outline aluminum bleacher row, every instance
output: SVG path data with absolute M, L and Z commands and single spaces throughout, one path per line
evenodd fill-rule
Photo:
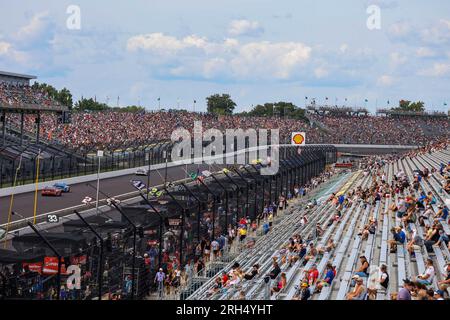
M 447 247 L 443 244 L 439 247 L 433 246 L 434 255 L 428 254 L 426 250 L 415 250 L 415 258 L 412 260 L 406 249 L 406 243 L 398 248 L 397 253 L 390 253 L 387 239 L 392 238 L 389 231 L 391 227 L 400 225 L 400 221 L 388 211 L 392 200 L 398 202 L 398 196 L 392 199 L 387 198 L 378 203 L 372 214 L 373 218 L 379 217 L 378 229 L 375 235 L 369 235 L 367 240 L 361 241 L 360 237 L 353 233 L 353 245 L 342 242 L 340 246 L 346 246 L 344 257 L 348 257 L 346 269 L 340 269 L 341 264 L 337 254 L 333 262 L 337 270 L 337 275 L 331 286 L 324 288 L 320 294 L 313 295 L 313 299 L 322 300 L 326 299 L 339 300 L 345 299 L 349 289 L 348 285 L 350 277 L 354 274 L 357 263 L 357 258 L 364 254 L 373 268 L 383 264 L 387 265 L 390 278 L 390 284 L 387 291 L 378 291 L 377 300 L 390 299 L 390 293 L 397 292 L 402 286 L 404 278 L 414 278 L 425 271 L 426 259 L 431 258 L 435 264 L 436 276 L 432 287 L 437 290 L 437 280 L 442 280 L 445 273 L 445 263 L 450 260 L 450 255 Z M 394 173 L 401 171 L 405 172 L 411 182 L 414 176 L 414 170 L 421 170 L 426 167 L 438 169 L 441 163 L 448 163 L 450 159 L 450 154 L 445 150 L 436 153 L 420 155 L 411 158 L 409 157 L 387 164 L 384 169 L 388 182 L 392 181 Z M 428 180 L 422 179 L 421 188 L 427 194 L 430 190 L 438 200 L 438 203 L 444 203 L 449 196 L 440 185 L 443 177 L 436 171 Z M 419 236 L 424 237 L 422 227 L 417 222 L 409 227 L 416 230 Z M 447 222 L 443 221 L 442 225 L 448 235 L 449 231 Z M 366 220 L 366 214 L 360 221 L 362 226 Z M 437 205 L 433 205 L 434 213 L 438 210 Z M 364 279 L 366 284 L 368 280 Z
M 278 255 L 278 249 L 288 242 L 289 237 L 298 231 L 300 227 L 300 220 L 305 213 L 297 207 L 292 210 L 292 213 L 286 215 L 279 221 L 274 221 L 274 225 L 271 231 L 258 239 L 253 247 L 242 251 L 239 255 L 222 270 L 228 273 L 236 262 L 240 263 L 241 267 L 245 272 L 249 271 L 254 264 L 260 263 L 260 271 L 258 276 L 244 284 L 244 288 L 239 290 L 233 287 L 222 291 L 212 296 L 208 294 L 214 284 L 214 278 L 211 279 L 187 299 L 193 300 L 204 299 L 231 299 L 241 290 L 246 289 L 248 298 L 254 295 L 258 295 L 261 291 L 263 284 L 263 277 L 260 276 L 266 274 L 271 267 L 272 257 Z M 310 213 L 309 221 L 319 221 L 320 215 L 325 210 L 325 206 L 320 205 L 323 196 L 317 200 L 319 205 L 313 208 Z M 329 190 L 330 194 L 338 188 L 344 181 L 348 179 L 348 173 L 338 178 L 338 180 Z M 309 196 L 301 200 L 301 204 L 305 204 L 316 194 L 312 193 Z
M 331 262 L 336 269 L 337 274 L 330 286 L 325 286 L 320 293 L 313 293 L 312 300 L 344 300 L 351 289 L 352 278 L 359 263 L 358 258 L 363 254 L 371 264 L 370 272 L 377 272 L 381 264 L 387 265 L 390 282 L 387 290 L 378 290 L 376 300 L 390 299 L 391 294 L 398 291 L 403 285 L 403 279 L 414 278 L 425 271 L 427 258 L 431 258 L 434 263 L 436 274 L 432 287 L 437 290 L 437 281 L 442 280 L 446 272 L 445 265 L 450 259 L 449 249 L 443 244 L 439 247 L 433 245 L 433 253 L 429 254 L 425 249 L 414 250 L 415 257 L 411 258 L 406 249 L 406 244 L 400 245 L 395 253 L 390 253 L 388 240 L 393 238 L 389 230 L 395 226 L 400 226 L 401 222 L 389 209 L 392 203 L 398 203 L 398 194 L 391 198 L 383 198 L 374 204 L 357 201 L 342 211 L 341 222 L 326 227 L 329 220 L 335 213 L 330 202 L 321 202 L 312 209 L 305 209 L 298 205 L 290 215 L 285 216 L 271 232 L 257 241 L 255 247 L 244 251 L 222 271 L 229 272 L 233 264 L 239 262 L 244 272 L 249 272 L 254 264 L 260 264 L 259 274 L 250 281 L 242 281 L 238 284 L 211 294 L 211 289 L 214 284 L 214 278 L 210 280 L 192 295 L 188 299 L 220 299 L 226 300 L 237 299 L 240 292 L 244 292 L 247 300 L 270 299 L 292 300 L 301 281 L 312 265 L 316 263 L 320 279 L 324 279 L 327 262 Z M 383 170 L 389 184 L 398 172 L 403 171 L 410 181 L 414 181 L 414 170 L 423 170 L 425 167 L 439 169 L 441 163 L 447 164 L 450 160 L 450 151 L 442 150 L 437 152 L 402 158 L 396 161 L 386 163 Z M 337 244 L 336 248 L 321 255 L 317 255 L 304 264 L 302 258 L 289 267 L 288 262 L 282 263 L 280 249 L 286 246 L 290 237 L 299 233 L 303 238 L 311 241 L 318 247 L 323 247 L 331 239 Z M 419 192 L 432 192 L 438 202 L 433 206 L 434 213 L 438 211 L 437 204 L 444 203 L 450 196 L 442 187 L 443 178 L 437 169 L 428 179 L 422 179 Z M 369 188 L 376 178 L 371 175 L 357 171 L 350 175 L 344 177 L 349 179 L 346 184 L 334 185 L 333 191 L 345 194 L 350 188 L 354 189 L 358 187 Z M 270 271 L 274 260 L 278 261 L 282 272 L 286 274 L 287 284 L 280 292 L 270 295 L 270 290 L 280 278 L 267 282 L 263 279 Z M 370 218 L 377 220 L 377 228 L 375 233 L 362 240 L 358 233 Z M 418 235 L 424 238 L 424 231 L 418 222 L 409 225 L 408 231 L 416 230 Z M 313 237 L 315 227 L 318 222 L 326 232 L 318 238 Z M 308 224 L 302 226 L 300 220 L 306 214 L 309 218 Z M 444 221 L 442 225 L 446 233 L 450 235 L 448 223 Z M 372 278 L 364 278 L 364 282 L 367 287 Z M 314 292 L 315 287 L 311 286 L 310 291 Z

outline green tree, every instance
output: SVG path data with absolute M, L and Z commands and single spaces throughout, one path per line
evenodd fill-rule
M 145 110 L 145 108 L 140 106 L 132 105 L 131 106 L 121 107 L 116 107 L 112 108 L 113 111 L 124 112 L 129 112 L 133 113 L 144 112 Z
M 71 93 L 68 89 L 64 87 L 63 89 L 58 92 L 57 99 L 62 105 L 66 106 L 70 109 L 72 109 L 73 105 L 73 98 Z
M 42 83 L 34 82 L 32 86 L 33 89 L 38 90 L 42 90 L 46 92 L 49 97 L 57 101 L 62 105 L 67 106 L 70 110 L 73 106 L 73 102 L 71 93 L 65 86 L 62 90 L 58 91 L 54 86 L 44 83 Z
M 91 98 L 87 99 L 86 98 L 82 98 L 75 104 L 74 109 L 78 111 L 104 111 L 110 109 L 109 106 L 104 103 L 100 103 Z
M 421 112 L 425 111 L 425 109 L 424 102 L 420 101 L 414 102 L 412 102 L 408 100 L 400 100 L 399 103 L 399 107 L 395 108 L 392 109 L 398 111 L 417 112 Z
M 271 117 L 283 117 L 297 119 L 305 119 L 305 111 L 295 105 L 291 102 L 286 102 L 280 101 L 282 102 L 270 103 L 266 103 L 263 105 L 256 105 L 253 109 L 249 111 L 246 115 L 254 116 Z
M 207 102 L 207 111 L 214 114 L 221 115 L 231 115 L 236 106 L 236 103 L 232 100 L 230 95 L 229 94 L 225 94 L 219 95 L 220 94 L 215 94 L 206 98 Z

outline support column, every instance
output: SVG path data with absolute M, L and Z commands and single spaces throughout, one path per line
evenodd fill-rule
M 37 123 L 36 129 L 37 127 L 36 132 L 36 144 L 40 143 L 39 142 L 40 132 L 40 122 L 41 120 L 40 115 L 40 111 L 37 112 L 36 125 Z
M 21 118 L 20 131 L 20 144 L 22 147 L 23 143 L 23 138 L 24 122 L 24 113 L 22 110 L 21 114 Z
M 5 145 L 6 133 L 6 115 L 4 110 L 2 113 L 1 119 L 2 125 L 2 141 L 3 145 Z

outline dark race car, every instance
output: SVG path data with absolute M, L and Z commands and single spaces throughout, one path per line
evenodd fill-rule
M 42 188 L 41 195 L 44 196 L 58 196 L 58 197 L 62 195 L 62 190 L 52 186 L 48 186 L 43 189 Z

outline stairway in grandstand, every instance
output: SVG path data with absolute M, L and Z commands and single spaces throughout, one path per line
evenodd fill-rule
M 293 298 L 297 289 L 307 270 L 315 263 L 319 272 L 319 279 L 323 279 L 327 262 L 331 262 L 336 268 L 337 274 L 331 285 L 323 288 L 321 292 L 313 294 L 312 300 L 345 300 L 348 292 L 352 290 L 351 281 L 359 262 L 359 257 L 365 254 L 371 266 L 387 265 L 390 281 L 388 291 L 377 291 L 376 300 L 390 299 L 390 294 L 398 291 L 402 286 L 402 279 L 412 278 L 424 272 L 427 258 L 432 258 L 437 275 L 432 286 L 436 290 L 436 283 L 445 276 L 445 263 L 450 260 L 450 252 L 444 244 L 439 247 L 433 246 L 433 253 L 429 253 L 425 250 L 415 250 L 415 257 L 411 258 L 404 245 L 399 245 L 397 252 L 391 254 L 387 240 L 392 239 L 391 228 L 401 223 L 389 209 L 390 204 L 398 201 L 398 195 L 392 198 L 384 198 L 373 205 L 357 201 L 342 211 L 341 222 L 327 227 L 328 222 L 335 212 L 330 202 L 322 201 L 333 192 L 344 193 L 359 186 L 366 188 L 373 184 L 372 175 L 357 171 L 341 177 L 313 209 L 308 210 L 297 204 L 291 213 L 278 222 L 272 231 L 257 242 L 254 248 L 245 251 L 222 270 L 229 271 L 234 262 L 240 262 L 243 272 L 249 272 L 254 264 L 258 263 L 261 267 L 258 276 L 237 286 L 224 289 L 213 295 L 208 294 L 214 283 L 214 278 L 207 280 L 189 299 L 237 299 L 240 291 L 244 291 L 247 299 L 270 299 L 270 288 L 275 282 L 266 284 L 263 279 L 272 269 L 272 259 L 276 259 L 287 278 L 287 285 L 278 293 L 273 294 L 271 299 L 289 300 Z M 439 174 L 439 165 L 450 161 L 450 149 L 409 157 L 385 164 L 384 172 L 390 184 L 396 172 L 403 171 L 412 182 L 414 170 L 426 167 L 438 169 L 429 179 L 421 181 L 421 189 L 427 193 L 431 191 L 439 202 L 432 208 L 437 212 L 437 205 L 450 198 L 449 194 L 444 191 L 441 185 L 443 177 Z M 325 232 L 320 238 L 311 240 L 319 247 L 325 245 L 330 238 L 338 245 L 330 252 L 312 259 L 304 265 L 301 259 L 291 266 L 281 263 L 280 250 L 292 235 L 300 234 L 304 240 L 312 236 L 314 227 L 319 222 Z M 374 235 L 370 234 L 364 241 L 357 234 L 370 218 L 378 219 L 378 226 Z M 409 225 L 423 238 L 424 229 L 417 223 Z M 310 221 L 304 226 L 300 226 L 300 219 L 307 212 Z M 446 234 L 450 234 L 449 226 L 445 220 L 442 224 Z M 367 287 L 367 277 L 364 283 Z M 314 293 L 314 286 L 310 289 Z

